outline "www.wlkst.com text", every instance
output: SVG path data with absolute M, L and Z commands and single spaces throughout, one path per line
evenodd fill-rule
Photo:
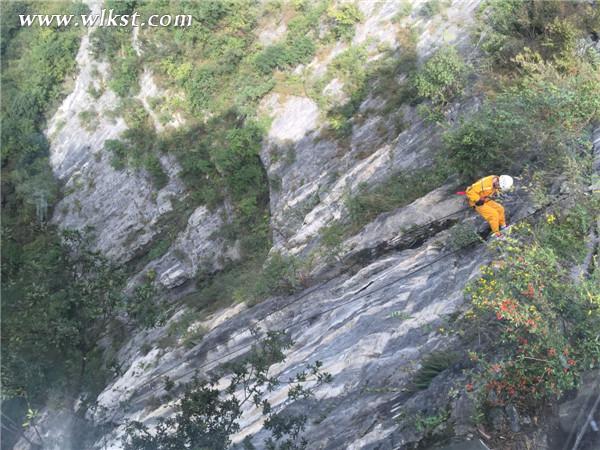
M 113 9 L 106 10 L 102 9 L 100 14 L 63 15 L 23 14 L 19 14 L 20 24 L 24 27 L 30 27 L 34 25 L 45 26 L 51 26 L 55 25 L 59 27 L 75 26 L 92 27 L 96 26 L 103 27 L 142 27 L 146 26 L 155 27 L 165 27 L 169 26 L 182 27 L 188 27 L 192 25 L 192 15 L 150 15 L 145 21 L 137 11 L 130 14 L 115 14 Z

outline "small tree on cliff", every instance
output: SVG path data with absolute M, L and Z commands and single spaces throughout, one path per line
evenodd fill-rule
M 218 377 L 210 381 L 204 380 L 195 375 L 191 382 L 185 385 L 184 395 L 177 405 L 177 414 L 170 418 L 161 418 L 152 433 L 143 423 L 133 421 L 128 423 L 123 441 L 125 450 L 166 450 L 199 449 L 224 450 L 231 446 L 230 436 L 240 430 L 238 420 L 242 414 L 242 406 L 250 402 L 262 410 L 265 419 L 264 426 L 272 435 L 265 442 L 266 448 L 293 450 L 306 448 L 307 442 L 301 435 L 306 426 L 307 416 L 303 414 L 290 414 L 274 408 L 265 396 L 283 383 L 279 378 L 268 375 L 271 365 L 281 362 L 285 359 L 284 351 L 294 345 L 288 334 L 281 331 L 271 331 L 254 346 L 247 356 L 239 361 L 223 366 L 223 374 L 231 378 L 228 387 L 222 391 L 217 388 Z M 288 394 L 288 401 L 311 398 L 317 386 L 331 381 L 331 374 L 322 371 L 322 363 L 317 361 L 285 383 L 291 384 Z M 244 442 L 245 448 L 254 448 L 248 438 Z

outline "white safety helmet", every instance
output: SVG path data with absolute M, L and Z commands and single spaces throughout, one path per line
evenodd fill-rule
M 513 179 L 511 176 L 507 175 L 501 175 L 499 178 L 499 185 L 500 189 L 505 190 L 509 190 L 513 185 Z

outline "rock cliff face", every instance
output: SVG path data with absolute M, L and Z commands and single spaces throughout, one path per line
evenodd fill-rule
M 400 410 L 426 402 L 431 408 L 454 401 L 443 382 L 415 395 L 405 392 L 410 378 L 426 354 L 451 346 L 453 341 L 437 330 L 462 307 L 464 286 L 490 257 L 482 244 L 455 253 L 447 247 L 450 225 L 461 219 L 482 223 L 464 210 L 464 203 L 445 185 L 404 207 L 382 215 L 343 243 L 336 270 L 320 257 L 315 270 L 315 284 L 293 296 L 269 298 L 252 307 L 240 303 L 191 326 L 205 329 L 204 338 L 190 349 L 177 344 L 161 347 L 157 343 L 168 334 L 169 325 L 185 312 L 184 307 L 162 327 L 130 335 L 117 355 L 122 371 L 97 398 L 100 407 L 87 415 L 106 430 L 94 448 L 119 449 L 124 419 L 139 420 L 149 425 L 172 412 L 172 405 L 151 406 L 150 398 L 161 396 L 163 375 L 185 382 L 196 368 L 205 373 L 247 351 L 253 340 L 248 327 L 289 330 L 295 342 L 285 362 L 275 367 L 273 375 L 292 376 L 308 362 L 322 361 L 335 380 L 317 392 L 318 404 L 309 406 L 324 418 L 308 428 L 309 448 L 394 449 L 419 441 L 423 434 L 409 426 Z M 358 111 L 371 111 L 363 124 L 356 121 L 346 147 L 327 138 L 318 104 L 308 97 L 273 93 L 264 98 L 260 108 L 273 119 L 260 156 L 269 176 L 281 179 L 280 187 L 271 186 L 270 204 L 274 249 L 305 258 L 318 243 L 320 229 L 346 214 L 343 197 L 363 183 L 372 186 L 399 172 L 410 172 L 431 163 L 440 133 L 422 121 L 411 106 L 400 110 L 405 129 L 395 134 L 381 98 L 369 96 Z M 51 160 L 56 176 L 65 183 L 65 196 L 56 208 L 53 221 L 65 228 L 94 227 L 97 248 L 113 259 L 125 263 L 160 234 L 163 219 L 174 212 L 174 203 L 187 197 L 176 162 L 165 156 L 161 161 L 170 181 L 157 192 L 144 172 L 114 170 L 103 147 L 105 140 L 117 138 L 127 127 L 122 118 L 108 119 L 105 113 L 113 109 L 118 99 L 108 90 L 94 101 L 87 90 L 106 76 L 107 67 L 89 54 L 89 36 L 84 36 L 78 56 L 79 71 L 74 89 L 50 122 Z M 219 270 L 222 258 L 235 259 L 237 251 L 211 236 L 227 218 L 227 207 L 213 213 L 203 207 L 176 213 L 188 215 L 187 225 L 163 256 L 147 263 L 140 273 L 155 269 L 159 283 L 168 289 L 181 285 L 200 269 Z M 454 1 L 442 14 L 427 18 L 418 14 L 422 2 L 415 2 L 412 13 L 399 21 L 418 30 L 417 51 L 421 60 L 445 42 L 469 52 L 468 28 L 478 1 Z M 367 44 L 374 48 L 383 43 L 399 48 L 395 18 L 402 2 L 358 2 L 365 19 L 357 27 L 353 44 Z M 234 442 L 256 433 L 255 443 L 260 449 L 262 421 L 258 410 L 247 408 Z M 349 44 L 337 44 L 325 58 L 317 58 L 303 69 L 322 74 L 329 62 Z M 79 114 L 93 106 L 99 117 L 94 132 L 81 125 Z M 157 89 L 150 72 L 144 72 L 139 99 L 154 95 Z M 285 33 L 285 25 L 273 23 L 273 29 L 261 31 L 260 41 L 273 42 Z M 286 395 L 283 388 L 270 394 L 274 407 L 282 404 Z M 333 80 L 327 89 L 340 93 L 341 80 Z M 516 203 L 511 210 L 513 217 L 523 213 Z M 473 100 L 453 108 L 473 108 Z M 98 10 L 101 4 L 90 0 L 90 8 Z M 423 230 L 414 239 L 415 226 Z
M 128 126 L 116 110 L 120 99 L 109 89 L 105 89 L 108 75 L 108 63 L 95 60 L 91 52 L 90 40 L 91 28 L 83 38 L 77 57 L 79 71 L 73 91 L 64 101 L 49 123 L 47 134 L 51 142 L 51 164 L 57 178 L 64 183 L 64 197 L 56 206 L 53 221 L 62 227 L 72 229 L 91 228 L 97 249 L 113 259 L 122 263 L 130 261 L 139 249 L 150 244 L 161 231 L 161 218 L 174 211 L 174 203 L 183 201 L 188 194 L 178 177 L 179 167 L 173 156 L 162 156 L 160 162 L 170 181 L 159 191 L 154 188 L 148 175 L 141 170 L 116 170 L 110 165 L 111 154 L 103 148 L 108 139 L 118 139 Z M 228 253 L 235 254 L 235 249 L 224 249 L 222 240 L 209 240 L 205 238 L 223 223 L 224 209 L 209 214 L 203 206 L 196 210 L 177 212 L 189 215 L 189 225 L 165 256 L 151 266 L 159 269 L 159 279 L 170 287 L 179 284 L 194 275 L 200 258 L 211 268 L 217 269 L 223 266 L 217 262 L 217 256 Z M 160 132 L 165 130 L 149 107 L 147 99 L 159 92 L 149 72 L 145 70 L 141 77 L 139 98 Z M 99 14 L 102 1 L 90 0 L 88 5 L 93 13 Z M 175 117 L 165 127 L 176 127 L 181 124 L 180 117 Z M 91 87 L 102 93 L 96 100 L 89 91 Z M 82 113 L 92 117 L 91 125 L 83 122 Z M 183 255 L 175 258 L 173 252 Z

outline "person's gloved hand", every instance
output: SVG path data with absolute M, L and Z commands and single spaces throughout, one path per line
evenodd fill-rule
M 481 206 L 485 203 L 484 200 L 481 199 L 476 202 L 475 203 L 476 206 Z

